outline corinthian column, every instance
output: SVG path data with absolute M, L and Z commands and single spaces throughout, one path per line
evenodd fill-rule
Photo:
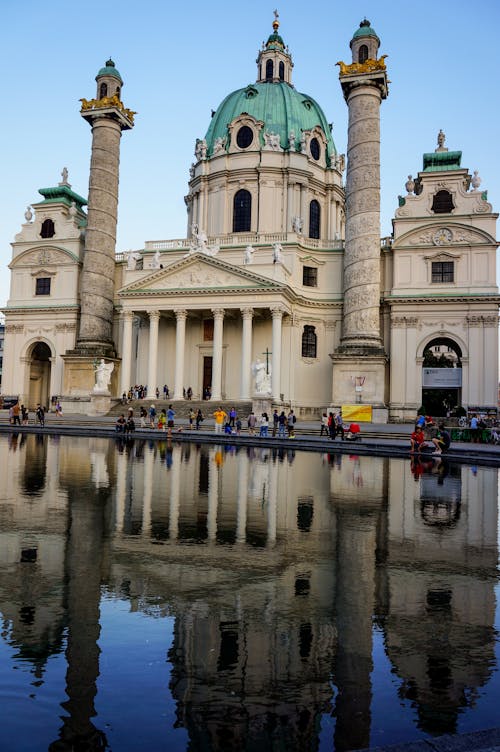
M 184 360 L 185 348 L 185 338 L 187 311 L 183 309 L 175 310 L 176 322 L 176 345 L 174 387 L 174 400 L 178 400 L 183 399 Z
M 241 310 L 243 322 L 242 333 L 242 345 L 241 368 L 241 399 L 250 399 L 250 381 L 251 365 L 252 343 L 252 332 L 253 308 L 246 308 Z
M 222 366 L 223 344 L 223 329 L 224 309 L 213 309 L 212 311 L 214 318 L 213 349 L 212 382 L 212 400 L 221 400 L 222 394 Z
M 274 400 L 280 400 L 281 374 L 280 375 L 281 365 L 281 352 L 282 330 L 282 321 L 283 311 L 280 307 L 271 309 L 272 315 L 272 367 L 271 378 L 272 396 Z
M 148 369 L 148 394 L 153 397 L 155 393 L 155 389 L 157 385 L 157 363 L 158 341 L 158 331 L 160 314 L 159 311 L 148 311 L 150 325 L 149 334 L 149 346 Z
M 123 311 L 122 314 L 123 325 L 122 342 L 122 354 L 121 375 L 120 390 L 121 394 L 128 393 L 131 384 L 131 380 L 130 376 L 131 372 L 132 346 L 132 328 L 134 315 L 133 311 Z

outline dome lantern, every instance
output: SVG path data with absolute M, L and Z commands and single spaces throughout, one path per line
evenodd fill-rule
M 292 59 L 282 37 L 278 32 L 279 26 L 279 13 L 275 10 L 274 12 L 275 18 L 272 25 L 273 29 L 273 33 L 269 36 L 267 42 L 263 44 L 257 59 L 257 82 L 262 83 L 285 82 L 291 85 L 291 73 L 293 66 Z

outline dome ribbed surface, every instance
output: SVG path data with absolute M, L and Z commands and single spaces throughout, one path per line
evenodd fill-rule
M 279 134 L 281 148 L 289 149 L 289 133 L 294 130 L 296 149 L 300 149 L 301 130 L 310 130 L 316 126 L 321 126 L 327 140 L 327 165 L 330 165 L 330 157 L 337 153 L 326 118 L 319 104 L 311 97 L 296 90 L 285 82 L 253 83 L 229 94 L 220 104 L 213 117 L 206 135 L 208 157 L 212 155 L 215 139 L 227 137 L 226 149 L 229 145 L 228 125 L 237 117 L 245 113 L 264 123 L 261 135 L 261 147 L 263 143 L 263 131 Z

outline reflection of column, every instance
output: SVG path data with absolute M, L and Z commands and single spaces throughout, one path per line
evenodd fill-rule
M 372 615 L 374 610 L 376 530 L 377 518 L 375 513 L 361 515 L 360 511 L 340 509 L 338 515 L 337 542 L 337 586 L 336 607 L 338 643 L 334 680 L 339 692 L 336 702 L 335 750 L 366 748 L 370 745 L 371 706 L 372 636 Z
M 221 451 L 221 447 L 216 445 L 215 452 L 210 453 L 208 499 L 207 526 L 207 536 L 210 541 L 215 540 L 217 532 L 217 519 L 219 483 L 219 468 L 216 459 L 217 453 Z
M 177 446 L 173 451 L 172 456 L 172 466 L 170 472 L 170 491 L 169 514 L 169 538 L 173 540 L 177 539 L 178 535 L 179 512 L 180 502 L 180 488 L 181 466 L 181 447 Z
M 268 480 L 269 487 L 268 496 L 267 525 L 267 543 L 268 547 L 274 546 L 276 540 L 277 518 L 277 501 L 278 481 L 277 477 L 278 473 L 278 466 L 276 462 L 270 462 L 268 470 L 269 475 Z
M 247 454 L 242 451 L 238 454 L 238 479 L 237 502 L 237 523 L 236 540 L 239 544 L 245 542 L 246 538 L 247 507 L 248 487 L 249 461 Z
M 109 497 L 104 489 L 92 499 L 83 484 L 82 488 L 74 487 L 70 489 L 69 524 L 65 563 L 65 578 L 68 630 L 66 656 L 67 663 L 66 684 L 67 699 L 62 703 L 65 711 L 59 740 L 50 745 L 48 749 L 78 749 L 99 750 L 107 748 L 105 734 L 94 727 L 92 721 L 96 714 L 94 699 L 97 693 L 96 682 L 99 675 L 99 658 L 100 650 L 98 643 L 100 632 L 99 616 L 101 573 L 104 550 L 104 522 L 106 515 L 106 503 Z
M 150 322 L 149 335 L 149 349 L 148 372 L 148 396 L 154 397 L 154 395 L 157 384 L 157 361 L 158 341 L 159 311 L 149 311 L 148 313 Z
M 175 366 L 174 389 L 174 400 L 178 400 L 183 399 L 184 362 L 185 348 L 185 337 L 186 327 L 187 311 L 183 309 L 175 310 L 176 322 L 176 345 Z
M 154 456 L 153 452 L 146 452 L 144 459 L 144 489 L 143 498 L 142 521 L 142 535 L 146 537 L 151 535 L 151 512 L 152 498 L 153 476 Z
M 132 328 L 134 315 L 133 311 L 123 311 L 122 314 L 123 323 L 122 346 L 122 358 L 121 371 L 120 394 L 127 393 L 133 381 L 130 376 L 131 371 L 132 353 Z
M 250 380 L 251 366 L 252 344 L 252 330 L 253 308 L 246 308 L 241 310 L 243 322 L 242 332 L 241 383 L 241 399 L 250 399 Z
M 118 453 L 116 459 L 116 470 L 117 474 L 116 478 L 115 507 L 115 529 L 118 534 L 123 531 L 125 508 L 125 504 L 127 484 L 127 478 L 128 460 L 127 455 L 124 453 Z
M 214 320 L 213 345 L 212 383 L 212 400 L 220 400 L 222 396 L 222 365 L 223 343 L 223 329 L 224 309 L 212 309 Z
M 281 362 L 282 321 L 283 311 L 279 308 L 271 308 L 272 316 L 272 396 L 274 400 L 280 400 L 281 378 L 280 370 Z

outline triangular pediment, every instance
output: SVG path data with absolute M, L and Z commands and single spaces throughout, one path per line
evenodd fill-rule
M 232 292 L 253 290 L 260 291 L 282 289 L 283 285 L 260 275 L 251 272 L 248 267 L 237 267 L 219 259 L 200 253 L 195 253 L 162 269 L 152 271 L 148 270 L 144 276 L 121 288 L 118 294 L 124 296 L 141 294 L 188 293 L 213 293 Z

